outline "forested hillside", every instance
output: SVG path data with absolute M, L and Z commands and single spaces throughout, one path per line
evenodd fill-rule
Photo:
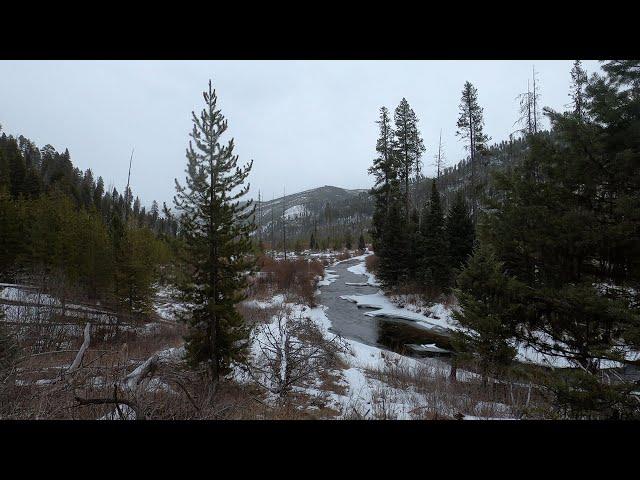
M 254 235 L 262 244 L 264 249 L 273 249 L 284 250 L 284 240 L 286 235 L 286 245 L 288 250 L 317 249 L 331 249 L 338 250 L 344 247 L 350 248 L 356 244 L 360 235 L 367 234 L 373 210 L 373 202 L 367 190 L 348 190 L 331 186 L 326 186 L 274 199 L 256 202 L 255 220 L 257 229 Z
M 161 272 L 161 267 L 169 261 L 172 239 L 176 236 L 177 223 L 165 205 L 162 213 L 155 200 L 148 212 L 131 188 L 123 194 L 114 187 L 105 185 L 101 176 L 95 177 L 91 170 L 81 171 L 73 165 L 69 151 L 57 152 L 50 144 L 40 148 L 23 136 L 16 138 L 3 133 L 0 137 L 0 267 L 1 281 L 55 286 L 77 299 L 105 302 L 132 313 L 148 312 L 152 283 Z

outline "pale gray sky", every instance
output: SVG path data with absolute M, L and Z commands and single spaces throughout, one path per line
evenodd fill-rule
M 404 95 L 416 113 L 427 150 L 424 158 L 426 175 L 433 173 L 433 158 L 441 128 L 448 166 L 464 157 L 463 145 L 455 134 L 462 83 L 469 79 L 478 89 L 480 105 L 484 107 L 486 131 L 496 142 L 507 138 L 518 115 L 517 95 L 526 90 L 533 64 L 539 73 L 542 104 L 560 110 L 568 101 L 571 61 L 342 61 L 0 61 L 0 123 L 7 134 L 24 135 L 41 147 L 49 143 L 59 150 L 69 149 L 74 164 L 82 169 L 90 168 L 121 192 L 125 187 L 130 151 L 135 147 L 131 182 L 135 192 L 147 206 L 154 199 L 170 203 L 174 193 L 174 177 L 183 182 L 186 162 L 184 154 L 191 128 L 191 111 L 202 109 L 202 93 L 210 77 L 218 94 L 220 108 L 229 121 L 228 135 L 233 136 L 241 162 L 254 158 L 254 167 L 250 179 L 254 196 L 260 188 L 265 198 L 281 195 L 284 186 L 289 193 L 324 185 L 352 188 L 368 188 L 373 180 L 365 173 L 375 154 L 378 108 L 383 105 L 393 111 Z M 583 62 L 589 73 L 599 70 L 598 61 Z

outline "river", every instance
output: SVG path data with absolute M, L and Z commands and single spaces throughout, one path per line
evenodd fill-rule
M 339 276 L 333 283 L 320 287 L 320 293 L 319 302 L 327 307 L 326 314 L 332 324 L 331 330 L 344 337 L 358 342 L 391 350 L 404 355 L 413 356 L 420 356 L 405 345 L 410 344 L 430 344 L 435 343 L 440 348 L 451 348 L 448 339 L 417 324 L 407 320 L 365 316 L 364 313 L 372 309 L 359 308 L 353 303 L 340 298 L 343 295 L 364 295 L 376 293 L 379 287 L 346 285 L 346 283 L 359 283 L 368 281 L 366 276 L 349 272 L 348 268 L 361 262 L 361 260 L 348 260 L 327 269 Z

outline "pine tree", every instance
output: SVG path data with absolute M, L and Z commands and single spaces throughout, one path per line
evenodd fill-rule
M 180 220 L 182 237 L 185 247 L 183 261 L 187 271 L 186 280 L 179 286 L 184 300 L 194 306 L 183 318 L 189 323 L 189 332 L 186 338 L 187 357 L 192 364 L 207 362 L 214 388 L 232 361 L 242 358 L 247 346 L 248 329 L 235 305 L 244 298 L 244 290 L 247 284 L 247 273 L 253 270 L 253 259 L 248 255 L 251 250 L 250 234 L 256 228 L 251 219 L 255 215 L 250 201 L 241 206 L 239 201 L 250 189 L 244 183 L 252 167 L 252 161 L 242 167 L 237 166 L 238 156 L 233 154 L 234 144 L 233 138 L 225 145 L 221 144 L 221 137 L 227 129 L 227 122 L 217 107 L 217 96 L 209 81 L 209 88 L 203 94 L 205 106 L 200 115 L 192 114 L 193 128 L 187 154 L 186 186 L 181 186 L 176 179 L 177 194 L 174 201 L 181 214 Z
M 396 287 L 402 281 L 406 281 L 408 277 L 409 263 L 413 261 L 408 255 L 409 249 L 409 239 L 407 234 L 406 225 L 402 214 L 404 198 L 398 190 L 394 190 L 390 198 L 391 205 L 390 206 L 389 214 L 384 225 L 382 237 L 379 242 L 379 246 L 375 253 L 379 258 L 379 276 L 380 280 L 385 287 L 390 288 Z
M 419 277 L 434 293 L 447 290 L 451 282 L 451 276 L 444 225 L 444 219 L 441 207 L 440 198 L 434 178 L 432 182 L 432 189 L 429 203 L 423 210 L 423 219 L 420 229 L 420 254 L 418 258 L 419 266 Z
M 571 106 L 572 111 L 579 119 L 583 119 L 585 108 L 585 90 L 588 80 L 587 72 L 583 68 L 580 60 L 575 60 L 571 73 L 571 83 L 569 95 L 572 101 Z
M 366 245 L 364 236 L 362 232 L 361 232 L 359 237 L 358 244 L 358 249 L 362 251 L 363 251 L 366 249 Z
M 505 275 L 503 264 L 498 261 L 489 246 L 481 244 L 475 250 L 467 266 L 457 278 L 456 296 L 461 308 L 453 313 L 461 328 L 453 334 L 453 343 L 459 358 L 478 357 L 483 382 L 486 386 L 489 372 L 502 373 L 512 362 L 516 353 L 514 342 L 516 321 L 519 305 L 511 302 L 511 298 L 516 295 L 519 287 L 516 281 Z
M 625 350 L 640 348 L 640 313 L 633 293 L 640 283 L 640 214 L 640 147 L 635 139 L 640 123 L 640 62 L 622 64 L 612 61 L 603 67 L 607 76 L 593 78 L 586 87 L 584 118 L 578 118 L 573 112 L 559 113 L 548 110 L 555 138 L 539 135 L 528 137 L 528 153 L 523 162 L 511 171 L 496 176 L 497 194 L 489 203 L 491 213 L 482 224 L 481 237 L 492 245 L 509 274 L 526 285 L 525 294 L 517 300 L 522 307 L 519 337 L 540 352 L 562 357 L 582 373 L 564 372 L 559 382 L 566 387 L 556 389 L 558 402 L 574 416 L 593 415 L 594 411 L 584 412 L 585 405 L 601 405 L 600 415 L 640 415 L 638 408 L 621 412 L 628 404 L 629 395 L 621 399 L 613 387 L 602 381 L 601 369 L 603 360 L 626 363 Z
M 393 130 L 391 126 L 388 110 L 384 107 L 380 107 L 380 119 L 376 122 L 379 126 L 379 137 L 376 143 L 376 147 L 377 157 L 374 159 L 373 164 L 368 170 L 369 174 L 374 175 L 375 181 L 374 186 L 369 193 L 374 196 L 374 212 L 372 222 L 372 233 L 375 244 L 382 237 L 382 229 L 389 212 L 391 190 L 397 182 L 398 177 L 397 166 L 394 160 L 393 149 Z
M 422 139 L 417 127 L 418 119 L 414 112 L 405 98 L 403 98 L 394 113 L 395 133 L 394 131 L 393 153 L 395 162 L 397 166 L 398 176 L 400 183 L 403 187 L 405 220 L 408 222 L 411 210 L 410 206 L 411 202 L 410 188 L 410 184 L 414 171 L 419 169 L 420 158 L 425 149 Z
M 446 239 L 448 247 L 448 253 L 451 268 L 456 269 L 461 269 L 472 252 L 475 235 L 473 223 L 468 206 L 463 195 L 459 193 L 455 198 L 448 212 L 445 222 L 445 227 Z
M 470 152 L 471 174 L 471 194 L 472 200 L 471 204 L 472 216 L 475 224 L 477 217 L 477 192 L 478 188 L 477 175 L 477 170 L 478 156 L 482 154 L 486 148 L 486 144 L 490 139 L 483 131 L 484 127 L 483 110 L 478 103 L 477 89 L 471 83 L 467 81 L 463 88 L 461 102 L 459 106 L 460 110 L 460 114 L 457 123 L 457 129 L 456 134 L 469 142 L 464 146 Z

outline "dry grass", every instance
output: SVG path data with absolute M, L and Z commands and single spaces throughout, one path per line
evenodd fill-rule
M 380 419 L 394 419 L 399 417 L 398 404 L 409 405 L 408 415 L 413 419 L 456 419 L 466 415 L 488 418 L 537 418 L 550 416 L 550 408 L 545 399 L 536 389 L 508 378 L 492 382 L 487 388 L 483 387 L 481 380 L 478 376 L 471 374 L 458 374 L 461 378 L 453 383 L 449 377 L 449 368 L 444 365 L 426 363 L 415 366 L 403 361 L 395 361 L 387 360 L 383 367 L 367 369 L 366 373 L 369 377 L 380 382 L 374 392 L 371 406 L 373 418 Z

